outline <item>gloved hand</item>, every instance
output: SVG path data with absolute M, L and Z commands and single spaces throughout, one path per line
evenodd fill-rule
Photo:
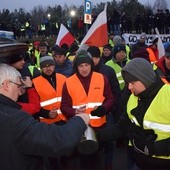
M 153 129 L 144 129 L 140 127 L 139 127 L 133 131 L 132 136 L 133 139 L 136 139 L 148 141 L 155 141 L 157 137 L 157 133 L 156 135 Z
M 137 131 L 141 133 L 134 132 L 132 135 L 133 139 L 131 141 L 135 150 L 138 152 L 142 153 L 146 155 L 153 155 L 154 153 L 154 143 L 157 137 L 157 136 L 154 131 L 155 130 L 149 129 L 145 130 L 144 128 L 142 132 L 141 128 L 140 131 Z
M 163 139 L 155 142 L 154 145 L 154 152 L 155 150 L 154 155 L 161 156 L 169 156 L 170 154 L 170 138 L 165 138 L 167 139 Z
M 102 117 L 103 116 L 107 114 L 107 112 L 104 106 L 98 106 L 96 109 L 91 111 L 91 115 L 94 116 Z

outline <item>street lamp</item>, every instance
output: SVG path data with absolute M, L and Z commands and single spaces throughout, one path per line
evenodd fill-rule
M 49 20 L 51 18 L 51 14 L 48 13 L 47 16 Z
M 70 14 L 73 18 L 76 14 L 76 13 L 73 9 L 70 13 Z

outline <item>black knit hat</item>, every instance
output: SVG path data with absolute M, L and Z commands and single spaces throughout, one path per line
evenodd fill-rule
M 133 58 L 137 58 L 138 57 L 143 58 L 149 61 L 150 61 L 149 57 L 149 53 L 146 48 L 147 47 L 142 47 L 140 48 L 133 53 Z
M 54 53 L 56 54 L 54 55 L 66 55 L 66 53 L 67 53 L 65 49 L 61 48 L 57 48 Z
M 91 54 L 85 50 L 80 50 L 75 56 L 75 58 L 73 62 L 73 67 L 75 70 L 76 71 L 77 71 L 77 67 L 81 64 L 83 63 L 87 63 L 91 65 L 93 69 L 93 67 L 94 65 Z
M 115 57 L 117 55 L 115 54 L 121 51 L 124 51 L 126 53 L 125 45 L 121 44 L 117 45 L 115 45 L 113 49 L 113 53 Z
M 54 45 L 53 47 L 52 45 L 51 51 L 55 51 L 60 47 L 58 45 Z
M 91 57 L 95 57 L 100 58 L 101 54 L 100 49 L 96 46 L 90 46 L 87 51 L 93 56 Z
M 112 51 L 112 46 L 110 44 L 106 44 L 108 45 L 103 46 L 103 49 L 110 49 L 108 50 Z
M 134 81 L 141 81 L 146 88 L 150 87 L 150 85 L 156 81 L 156 75 L 154 71 L 150 62 L 145 59 L 141 58 L 134 58 L 122 68 L 122 75 L 125 82 L 130 83 Z

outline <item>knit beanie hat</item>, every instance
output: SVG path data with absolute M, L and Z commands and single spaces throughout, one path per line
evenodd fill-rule
M 91 57 L 95 57 L 100 58 L 101 55 L 100 50 L 97 46 L 90 46 L 87 51 L 93 56 Z
M 56 54 L 54 55 L 64 55 L 65 56 L 67 52 L 66 51 L 65 49 L 61 48 L 57 48 L 54 53 Z
M 73 62 L 73 68 L 77 71 L 78 66 L 82 64 L 83 63 L 87 63 L 91 65 L 93 67 L 94 64 L 92 58 L 91 54 L 85 50 L 82 50 L 78 52 L 75 56 L 75 58 Z
M 77 53 L 82 50 L 88 51 L 86 50 L 90 47 L 89 46 L 88 44 L 84 44 L 82 45 L 78 48 Z
M 103 49 L 110 49 L 108 50 L 112 51 L 112 46 L 110 44 L 106 44 L 108 45 L 103 46 Z
M 121 44 L 117 45 L 115 45 L 113 49 L 113 53 L 115 57 L 116 53 L 121 52 L 119 51 L 124 51 L 126 53 L 125 45 Z
M 58 45 L 54 45 L 53 47 L 52 45 L 51 51 L 55 51 L 60 47 Z
M 41 41 L 36 41 L 34 42 L 33 43 L 34 46 L 39 46 L 40 42 Z
M 122 44 L 122 39 L 119 35 L 115 35 L 117 36 L 114 36 L 113 41 L 114 45 L 117 45 Z
M 145 59 L 141 58 L 134 58 L 122 68 L 122 75 L 125 82 L 129 83 L 135 81 L 141 81 L 146 88 L 150 87 L 150 85 L 156 81 L 156 75 L 153 69 L 151 64 Z
M 146 37 L 146 33 L 143 32 L 142 34 L 141 32 L 140 39 L 145 39 L 146 41 L 147 35 Z
M 42 68 L 46 65 L 55 65 L 55 62 L 52 56 L 44 56 L 40 58 L 40 68 Z
M 137 57 L 146 59 L 146 60 L 150 61 L 149 57 L 149 53 L 146 48 L 147 47 L 142 47 L 140 48 L 133 53 L 133 58 L 137 58 Z
M 69 48 L 68 44 L 64 43 L 61 45 L 61 48 L 65 50 L 66 51 L 70 50 L 69 49 Z

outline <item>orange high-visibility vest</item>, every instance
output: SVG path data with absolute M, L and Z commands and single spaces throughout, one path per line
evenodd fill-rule
M 152 50 L 153 49 L 147 48 L 147 50 L 149 54 L 149 58 L 151 63 L 155 63 L 158 59 L 157 58 Z
M 33 79 L 33 81 L 35 88 L 37 91 L 40 97 L 40 103 L 41 107 L 45 109 L 50 111 L 51 110 L 54 108 L 57 108 L 58 115 L 57 117 L 53 119 L 41 118 L 40 121 L 49 124 L 60 121 L 61 120 L 66 121 L 66 120 L 65 116 L 61 113 L 60 107 L 61 103 L 62 93 L 63 84 L 65 83 L 66 78 L 64 75 L 57 73 L 56 76 L 56 89 L 54 89 L 51 85 L 46 79 L 41 76 L 37 77 L 38 78 Z
M 103 96 L 104 88 L 104 79 L 103 75 L 99 73 L 93 72 L 92 75 L 89 90 L 87 95 L 86 93 L 83 86 L 78 78 L 76 74 L 75 74 L 67 79 L 66 82 L 66 87 L 67 85 L 68 92 L 72 99 L 73 108 L 80 108 L 80 107 L 85 105 L 86 106 L 86 110 L 85 113 L 90 114 L 90 125 L 93 127 L 99 127 L 106 123 L 106 116 L 101 117 L 95 116 L 91 116 L 91 112 L 94 108 L 96 106 L 100 106 L 104 100 L 106 98 Z

